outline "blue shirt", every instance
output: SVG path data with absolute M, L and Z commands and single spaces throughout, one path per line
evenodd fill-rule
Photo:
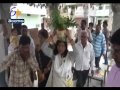
M 98 57 L 102 55 L 100 54 L 105 54 L 106 52 L 106 42 L 104 34 L 101 32 L 97 35 L 96 36 L 96 32 L 94 32 L 92 33 L 93 39 L 93 41 L 92 42 L 95 54 L 95 57 Z

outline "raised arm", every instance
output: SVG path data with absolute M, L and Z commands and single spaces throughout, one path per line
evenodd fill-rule
M 88 33 L 89 31 L 89 41 L 92 42 L 93 40 L 92 34 L 89 29 Z
M 72 46 L 73 50 L 74 51 L 70 52 L 69 53 L 72 58 L 73 61 L 78 54 L 78 51 L 76 47 L 75 41 L 71 38 L 69 31 L 68 30 L 66 34 L 69 41 Z
M 48 42 L 44 43 L 41 47 L 41 51 L 42 50 L 44 54 L 52 59 L 53 59 L 53 49 L 49 47 L 49 43 Z

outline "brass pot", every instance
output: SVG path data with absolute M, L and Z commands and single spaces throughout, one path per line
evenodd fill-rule
M 57 39 L 59 40 L 66 41 L 66 33 L 65 35 L 66 31 L 67 30 L 57 30 Z

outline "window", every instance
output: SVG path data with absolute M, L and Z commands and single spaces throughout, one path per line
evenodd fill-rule
M 103 8 L 101 4 L 99 7 L 99 10 L 102 10 Z

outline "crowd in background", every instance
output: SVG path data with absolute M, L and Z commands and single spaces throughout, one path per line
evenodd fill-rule
M 17 31 L 14 27 L 11 31 L 11 35 L 9 41 L 8 52 L 8 56 L 6 57 L 4 62 L 0 63 L 0 72 L 4 71 L 5 70 L 7 71 L 6 80 L 8 86 L 11 87 L 33 87 L 33 84 L 34 80 L 38 80 L 38 86 L 41 87 L 73 87 L 73 81 L 75 80 L 77 81 L 75 85 L 77 87 L 83 87 L 85 84 L 89 73 L 93 74 L 91 75 L 93 76 L 95 72 L 101 70 L 101 68 L 99 64 L 100 62 L 101 56 L 104 56 L 104 65 L 108 65 L 107 51 L 110 44 L 110 34 L 108 29 L 107 28 L 108 25 L 106 20 L 103 22 L 103 26 L 102 27 L 100 23 L 96 24 L 95 29 L 93 27 L 94 24 L 91 22 L 88 27 L 86 20 L 82 20 L 80 26 L 78 27 L 76 40 L 75 41 L 71 38 L 69 30 L 66 30 L 65 36 L 71 45 L 73 49 L 73 51 L 69 51 L 68 48 L 68 42 L 64 40 L 57 38 L 56 42 L 54 39 L 55 33 L 51 35 L 48 34 L 47 30 L 44 29 L 44 24 L 41 24 L 41 30 L 39 30 L 38 35 L 40 43 L 40 45 L 35 45 L 33 38 L 32 38 L 28 29 L 26 25 L 22 25 L 21 29 L 21 33 L 19 36 Z M 113 85 L 112 84 L 112 83 L 107 82 L 107 86 Z M 116 45 L 116 44 L 117 43 L 112 40 L 112 43 Z M 118 39 L 117 44 L 120 44 L 119 40 Z M 112 38 L 115 38 L 117 37 L 113 36 Z M 120 36 L 120 35 L 116 34 L 118 35 L 119 38 Z M 117 63 L 120 61 L 116 61 Z M 103 29 L 100 28 L 103 27 Z

